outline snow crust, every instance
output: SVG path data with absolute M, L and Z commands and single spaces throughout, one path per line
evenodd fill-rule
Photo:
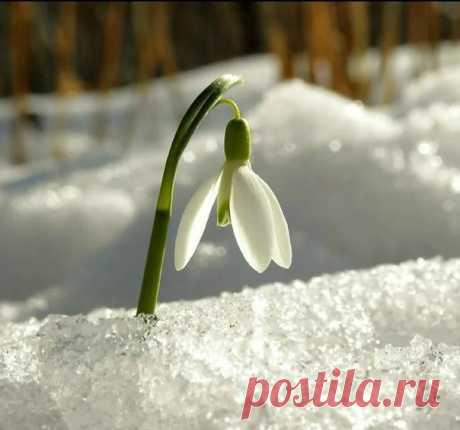
M 63 316 L 52 315 L 40 321 L 0 325 L 0 429 L 158 429 L 328 429 L 455 429 L 458 425 L 460 358 L 460 260 L 419 260 L 411 262 L 317 277 L 307 283 L 297 280 L 285 285 L 279 283 L 191 302 L 162 303 L 158 310 L 159 321 L 146 323 L 133 317 L 134 310 L 97 309 L 88 315 Z M 254 410 L 248 422 L 239 421 L 249 376 L 264 377 L 272 383 L 283 377 L 296 381 L 303 377 L 314 378 L 321 369 L 330 372 L 335 367 L 343 370 L 356 369 L 356 382 L 367 377 L 383 379 L 381 396 L 391 396 L 398 379 L 440 379 L 439 407 L 417 409 L 413 401 L 414 393 L 407 389 L 402 408 L 342 408 L 287 407 L 277 410 L 270 405 Z

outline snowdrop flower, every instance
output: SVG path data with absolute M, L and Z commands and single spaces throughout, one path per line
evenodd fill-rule
M 202 184 L 188 203 L 181 219 L 175 245 L 175 268 L 182 271 L 193 255 L 203 234 L 214 203 L 216 202 L 217 224 L 223 227 L 231 224 L 236 241 L 244 257 L 251 267 L 260 273 L 266 270 L 272 259 L 282 267 L 287 268 L 291 266 L 292 254 L 288 225 L 278 201 L 272 190 L 252 169 L 250 164 L 251 140 L 248 122 L 240 117 L 229 121 L 225 134 L 225 150 L 226 160 L 220 173 Z

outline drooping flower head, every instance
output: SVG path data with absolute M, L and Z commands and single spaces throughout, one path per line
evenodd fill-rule
M 250 164 L 251 148 L 251 134 L 248 122 L 242 118 L 235 118 L 228 123 L 225 133 L 225 152 L 226 160 L 220 172 L 200 186 L 191 199 L 185 209 L 180 222 L 175 245 L 175 268 L 181 271 L 191 259 L 203 234 L 213 206 L 216 201 L 217 225 L 223 227 L 231 225 L 238 245 L 245 259 L 253 269 L 260 273 L 266 270 L 272 259 L 283 268 L 290 268 L 292 257 L 291 242 L 287 223 L 279 203 L 271 188 L 253 171 Z

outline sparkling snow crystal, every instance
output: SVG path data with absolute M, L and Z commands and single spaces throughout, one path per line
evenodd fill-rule
M 398 103 L 381 112 L 298 80 L 274 85 L 277 74 L 274 59 L 264 57 L 212 66 L 177 77 L 179 86 L 158 80 L 145 94 L 155 113 L 147 108 L 136 124 L 132 149 L 123 155 L 103 150 L 58 163 L 39 161 L 15 168 L 0 161 L 0 430 L 109 430 L 232 429 L 283 430 L 460 429 L 460 259 L 442 260 L 460 256 L 460 82 L 458 66 L 433 72 L 407 86 L 407 79 L 396 79 L 398 88 L 405 88 Z M 175 273 L 169 245 L 158 311 L 159 321 L 134 319 L 134 310 L 101 309 L 82 314 L 98 307 L 133 307 L 139 288 L 161 175 L 174 128 L 196 91 L 226 69 L 246 76 L 247 84 L 233 92 L 254 130 L 254 166 L 273 188 L 285 210 L 293 239 L 294 263 L 288 272 L 271 268 L 261 276 L 244 265 L 230 229 L 219 229 L 210 221 L 199 249 L 186 271 Z M 416 408 L 413 391 L 407 390 L 403 408 L 316 407 L 275 409 L 270 405 L 253 410 L 249 421 L 239 420 L 250 376 L 265 377 L 271 384 L 284 377 L 295 383 L 301 378 L 314 379 L 319 371 L 330 373 L 336 367 L 342 371 L 356 369 L 356 381 L 366 377 L 382 379 L 381 398 L 393 396 L 397 379 L 440 379 L 439 408 Z M 207 117 L 184 154 L 177 180 L 175 213 L 180 214 L 196 186 L 222 165 L 222 125 L 228 114 L 223 107 Z M 134 114 L 135 92 L 127 87 L 110 96 L 116 126 L 106 137 L 115 145 L 123 145 L 124 111 Z M 72 101 L 65 111 L 79 122 L 99 111 L 97 95 Z M 40 97 L 30 106 L 51 117 L 57 106 L 53 98 Z M 174 241 L 179 216 L 173 215 L 169 239 Z M 30 139 L 36 149 L 45 137 L 38 132 Z M 343 271 L 406 261 L 413 261 L 358 271 Z M 190 302 L 164 302 L 218 295 Z M 237 292 L 245 285 L 266 285 Z M 94 146 L 80 141 L 70 146 Z M 76 137 L 89 136 L 87 129 Z
M 193 302 L 175 302 L 161 305 L 158 310 L 159 322 L 146 324 L 132 316 L 134 311 L 100 309 L 87 316 L 50 316 L 45 319 L 0 326 L 0 429 L 101 429 L 236 429 L 240 428 L 271 429 L 411 429 L 458 428 L 460 393 L 459 386 L 460 364 L 460 260 L 419 260 L 396 266 L 381 266 L 370 270 L 346 272 L 315 278 L 308 283 L 295 281 L 288 285 L 274 284 Z M 330 372 L 334 367 L 357 370 L 357 378 L 381 378 L 383 395 L 392 390 L 398 379 L 411 378 L 441 379 L 440 407 L 416 409 L 408 392 L 403 408 L 292 408 L 275 409 L 271 405 L 255 410 L 248 421 L 242 423 L 239 417 L 249 376 L 264 377 L 273 383 L 278 379 L 312 377 L 322 370 Z

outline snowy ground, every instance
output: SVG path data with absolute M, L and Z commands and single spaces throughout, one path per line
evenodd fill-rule
M 308 283 L 295 281 L 287 285 L 274 284 L 198 301 L 163 304 L 158 309 L 159 321 L 155 327 L 132 317 L 131 311 L 97 310 L 87 316 L 49 316 L 46 320 L 0 326 L 0 428 L 28 430 L 87 429 L 113 430 L 124 429 L 302 429 L 306 430 L 357 429 L 458 429 L 458 418 L 460 363 L 460 310 L 460 259 L 447 262 L 419 260 L 398 266 L 383 266 L 360 272 L 348 272 L 316 278 Z M 269 406 L 253 410 L 249 420 L 242 424 L 240 417 L 248 379 L 252 376 L 265 377 L 273 384 L 277 379 L 286 378 L 296 382 L 301 378 L 314 378 L 318 371 L 334 369 L 356 369 L 355 384 L 366 377 L 382 379 L 381 398 L 392 398 L 398 379 L 440 379 L 439 407 L 417 409 L 414 404 L 414 390 L 407 390 L 403 407 L 295 408 L 291 405 L 280 410 Z
M 323 89 L 297 81 L 275 85 L 276 71 L 272 59 L 263 57 L 217 65 L 135 91 L 124 89 L 102 98 L 91 95 L 59 105 L 56 100 L 32 99 L 34 109 L 48 112 L 42 132 L 29 128 L 29 147 L 35 161 L 19 169 L 0 163 L 0 340 L 0 429 L 20 428 L 71 429 L 179 428 L 186 419 L 191 428 L 239 428 L 242 397 L 250 372 L 275 378 L 309 376 L 321 369 L 353 367 L 390 382 L 406 375 L 416 378 L 438 376 L 442 381 L 441 407 L 435 410 L 397 409 L 329 409 L 273 412 L 269 407 L 255 415 L 250 428 L 348 428 L 359 420 L 364 428 L 458 428 L 459 332 L 460 260 L 421 260 L 396 266 L 384 266 L 360 272 L 333 273 L 426 257 L 460 257 L 460 66 L 453 65 L 454 51 L 442 70 L 409 82 L 407 61 L 398 63 L 406 80 L 397 103 L 382 110 L 367 108 Z M 180 215 L 196 186 L 219 169 L 223 161 L 222 143 L 227 107 L 210 114 L 185 153 L 179 171 L 159 310 L 160 322 L 149 331 L 127 311 L 96 311 L 88 316 L 56 316 L 14 324 L 6 323 L 59 313 L 87 313 L 99 307 L 128 308 L 136 304 L 162 169 L 176 123 L 197 92 L 224 71 L 245 75 L 246 85 L 231 92 L 254 128 L 253 168 L 272 186 L 285 211 L 293 242 L 293 265 L 289 271 L 273 267 L 260 276 L 246 265 L 229 229 L 219 229 L 210 221 L 199 249 L 185 271 L 174 271 L 171 251 Z M 70 148 L 68 160 L 51 161 L 44 133 L 54 130 L 53 119 L 57 109 L 72 127 L 57 136 Z M 101 116 L 110 122 L 105 145 L 88 152 L 95 144 L 95 124 Z M 8 134 L 9 104 L 0 105 L 0 136 Z M 223 297 L 190 302 L 164 302 L 217 296 L 224 291 Z M 130 115 L 139 96 L 145 109 Z M 234 294 L 226 293 L 264 284 L 271 285 Z

